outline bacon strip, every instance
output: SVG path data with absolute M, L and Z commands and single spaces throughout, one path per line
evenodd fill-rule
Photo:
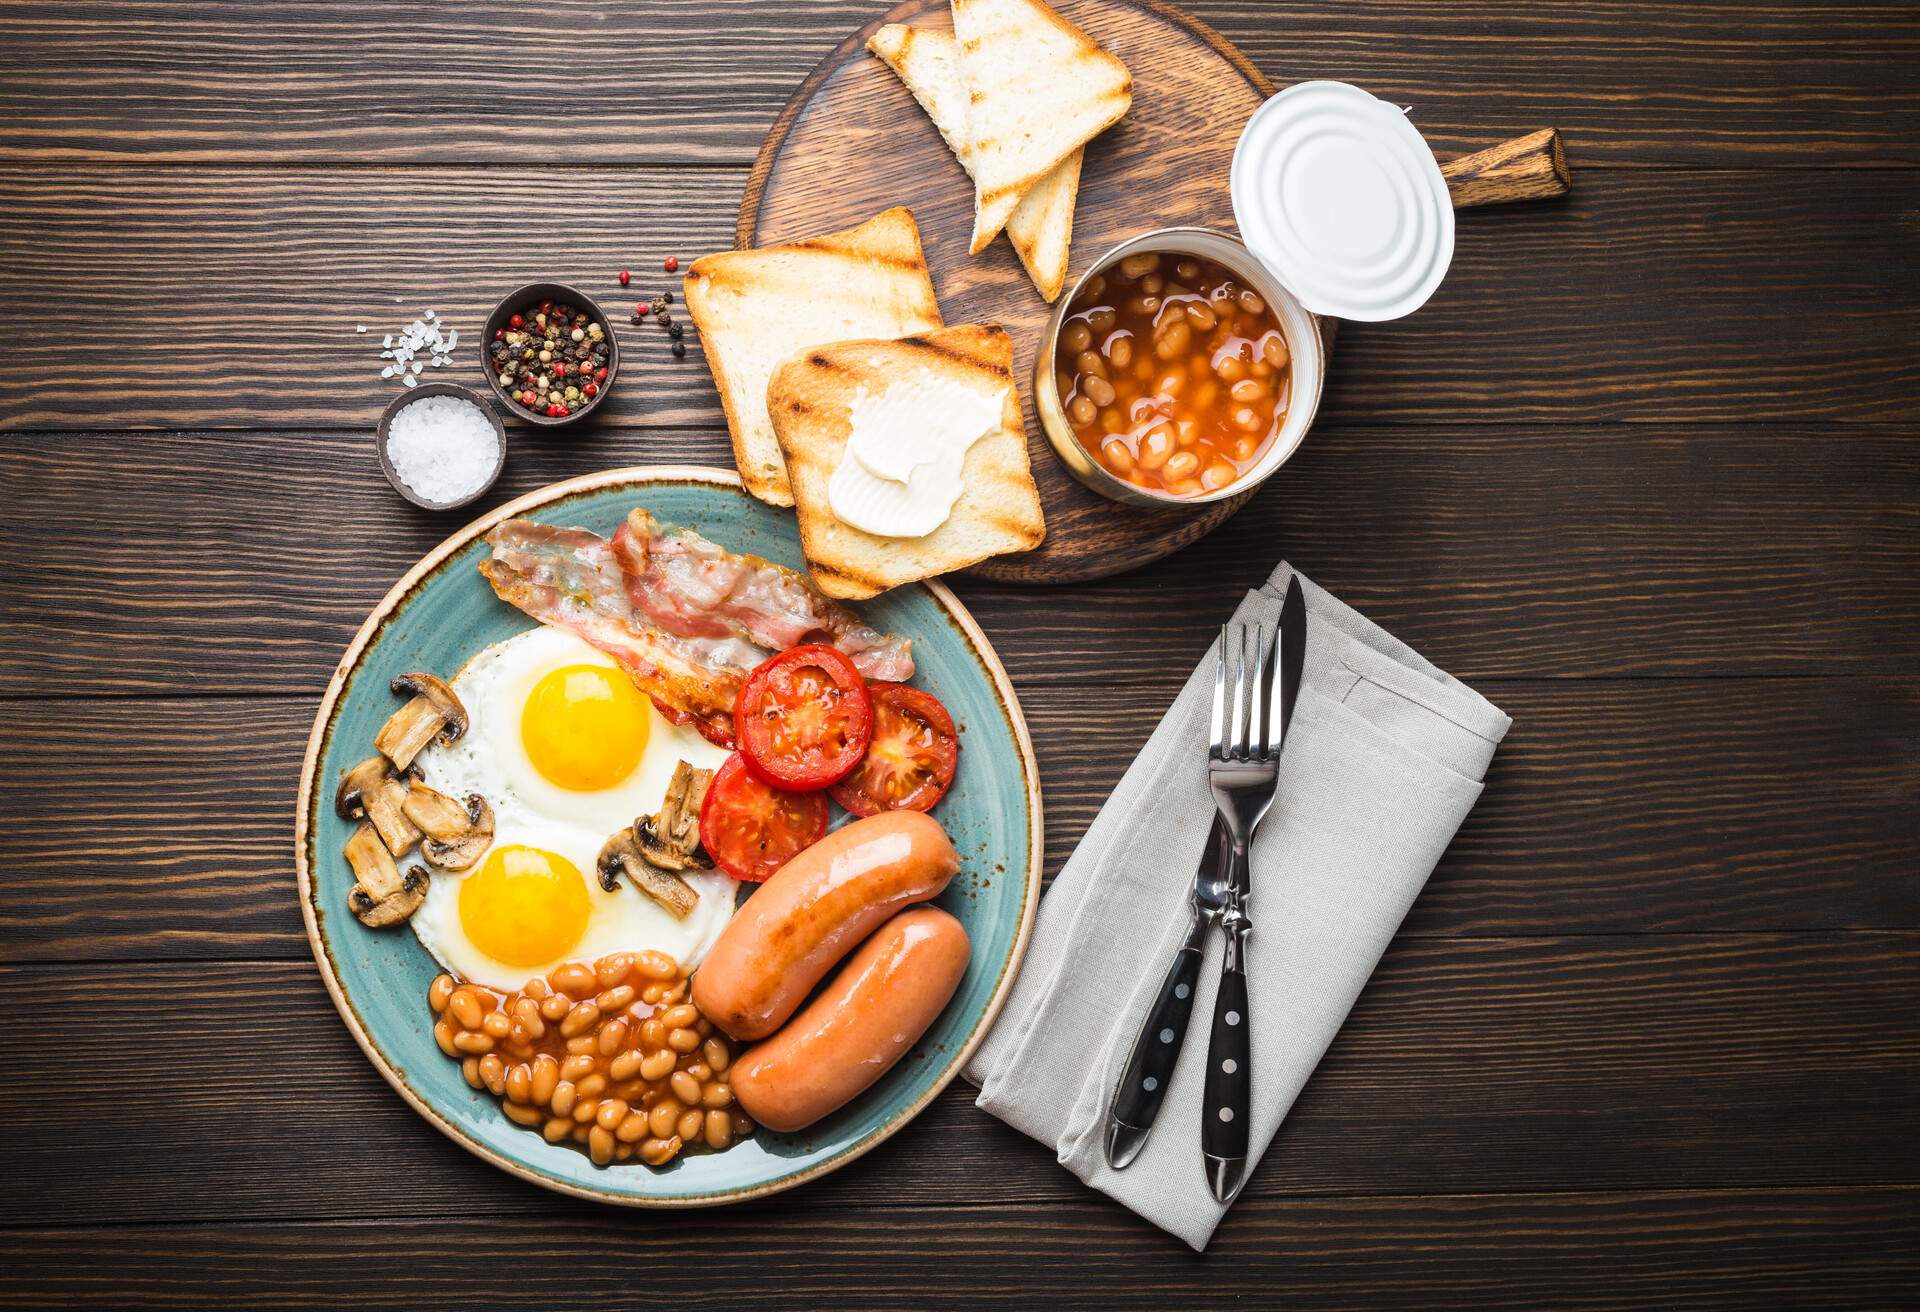
M 626 575 L 627 595 L 634 609 L 670 633 L 689 638 L 739 638 L 776 652 L 809 642 L 825 642 L 845 654 L 867 679 L 905 682 L 915 671 L 908 639 L 875 631 L 850 611 L 821 595 L 803 574 L 757 556 L 731 552 L 686 529 L 663 529 L 647 510 L 635 508 L 615 535 L 611 551 Z
M 510 520 L 496 527 L 487 537 L 495 555 L 478 567 L 500 597 L 537 620 L 571 631 L 615 660 L 639 686 L 671 712 L 699 723 L 704 733 L 724 742 L 732 737 L 732 708 L 750 663 L 740 663 L 740 653 L 754 650 L 738 642 L 690 641 L 665 632 L 634 613 L 608 541 L 582 529 L 559 529 L 523 520 Z

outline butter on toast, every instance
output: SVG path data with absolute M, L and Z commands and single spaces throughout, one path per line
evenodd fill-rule
M 775 369 L 768 390 L 769 409 L 792 482 L 803 549 L 814 581 L 830 597 L 858 600 L 901 584 L 953 571 L 995 555 L 1034 549 L 1044 540 L 1045 529 L 1038 489 L 1030 471 L 1024 425 L 1014 380 L 1012 343 L 1005 330 L 997 326 L 961 325 L 898 339 L 839 342 L 802 351 Z M 828 484 L 847 450 L 854 402 L 863 394 L 880 394 L 896 380 L 916 376 L 921 370 L 978 389 L 991 389 L 1003 398 L 999 428 L 975 440 L 963 460 L 961 492 L 945 522 L 921 538 L 896 538 L 867 533 L 838 520 L 829 502 Z

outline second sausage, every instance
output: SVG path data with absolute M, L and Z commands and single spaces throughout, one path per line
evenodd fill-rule
M 870 937 L 817 999 L 774 1036 L 750 1049 L 731 1067 L 731 1085 L 742 1109 L 760 1124 L 781 1133 L 797 1131 L 839 1108 L 869 1087 L 905 1055 L 944 1009 L 965 973 L 970 954 L 969 936 L 958 920 L 937 907 L 916 907 L 891 919 Z

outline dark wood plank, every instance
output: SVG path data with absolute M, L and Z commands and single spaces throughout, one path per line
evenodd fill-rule
M 1162 1309 L 1188 1305 L 1196 1289 L 1239 1292 L 1234 1306 L 1312 1309 L 1616 1309 L 1785 1307 L 1842 1309 L 1904 1305 L 1920 1272 L 1920 1192 L 1912 1189 L 1666 1190 L 1621 1193 L 1242 1201 L 1203 1259 L 1095 1197 L 1019 1213 L 926 1204 L 851 1211 L 794 1208 L 779 1201 L 663 1219 L 567 1205 L 508 1226 L 434 1215 L 352 1223 L 256 1226 L 41 1229 L 0 1233 L 0 1305 L 27 1309 L 105 1301 L 117 1309 L 418 1308 L 455 1300 L 463 1310 L 523 1309 L 531 1296 L 569 1307 L 643 1298 L 649 1305 L 727 1308 L 763 1305 L 774 1287 L 782 1304 L 860 1309 L 919 1309 L 937 1289 L 939 1307 L 993 1312 L 1010 1307 Z
M 1625 682 L 1499 681 L 1486 690 L 1517 719 L 1480 803 L 1425 890 L 1402 932 L 1420 936 L 1579 932 L 1920 928 L 1920 797 L 1908 766 L 1920 723 L 1920 680 L 1807 679 Z M 290 812 L 313 701 L 278 698 L 13 702 L 0 705 L 0 811 L 25 817 L 57 804 L 57 823 L 13 826 L 0 846 L 0 960 L 37 961 L 307 956 L 291 885 Z M 1176 691 L 1174 680 L 1090 689 L 1055 683 L 1030 687 L 1023 702 L 1039 751 L 1048 816 L 1046 870 L 1057 871 Z
M 1248 1188 L 1248 1197 L 1655 1188 L 1669 1182 L 1776 1188 L 1920 1183 L 1920 1105 L 1910 1095 L 1920 1048 L 1920 935 L 1854 934 L 1403 940 L 1396 942 Z M 0 1145 L 0 1226 L 297 1217 L 551 1214 L 571 1205 L 495 1171 L 433 1131 L 384 1085 L 351 1042 L 308 962 L 0 968 L 0 1002 L 35 1019 L 37 1042 L 13 1052 L 0 1106 L 8 1124 L 38 1127 Z M 953 1205 L 1010 1207 L 1077 1198 L 1081 1189 L 1045 1149 L 972 1108 L 972 1094 L 956 1085 L 912 1128 L 853 1165 L 808 1188 L 805 1209 Z M 302 1163 L 300 1171 L 261 1170 L 266 1158 Z
M 621 380 L 595 421 L 627 426 L 719 421 L 718 402 L 698 348 L 676 361 L 659 326 L 628 327 L 633 302 L 680 284 L 660 261 L 727 247 L 743 175 L 735 170 L 657 169 L 184 169 L 0 167 L 0 297 L 49 322 L 85 324 L 91 350 L 51 333 L 0 375 L 0 426 L 71 423 L 84 427 L 215 425 L 248 428 L 283 422 L 350 426 L 370 434 L 381 410 L 403 387 L 379 377 L 381 340 L 430 308 L 464 335 L 453 364 L 425 376 L 481 387 L 480 333 L 488 313 L 507 293 L 535 278 L 569 282 L 597 299 L 623 344 Z M 636 276 L 624 292 L 615 277 L 624 267 Z
M 84 350 L 66 330 L 22 340 L 0 379 L 0 427 L 340 426 L 367 431 L 395 388 L 378 380 L 380 335 L 430 306 L 471 333 L 497 298 L 532 275 L 558 276 L 622 306 L 613 273 L 630 266 L 642 288 L 658 288 L 660 258 L 728 248 L 743 172 L 675 169 L 140 168 L 75 165 L 0 168 L 0 298 L 33 320 L 84 328 Z M 1920 248 L 1908 236 L 1920 171 L 1704 172 L 1595 170 L 1563 201 L 1479 209 L 1462 217 L 1450 280 L 1423 310 L 1401 324 L 1350 327 L 1337 342 L 1322 422 L 1751 421 L 1783 418 L 1906 419 L 1920 395 L 1920 363 L 1906 347 L 1920 329 Z M 722 423 L 698 346 L 677 362 L 657 329 L 630 330 L 615 316 L 630 351 L 604 421 L 616 427 Z M 452 377 L 478 378 L 477 355 L 464 347 Z
M 960 589 L 1024 690 L 1049 681 L 1126 682 L 1185 675 L 1234 601 L 1284 557 L 1459 677 L 1911 672 L 1920 646 L 1920 445 L 1906 429 L 1461 428 L 1436 431 L 1328 427 L 1220 531 L 1174 557 L 1116 579 L 1048 591 L 962 579 Z M 0 553 L 16 580 L 0 623 L 0 696 L 227 691 L 318 694 L 350 635 L 396 577 L 460 521 L 413 511 L 382 481 L 369 434 L 292 432 L 254 435 L 12 435 L 0 441 L 0 469 L 33 518 L 0 517 Z M 719 433 L 586 431 L 575 437 L 517 436 L 497 496 L 502 500 L 558 478 L 628 463 L 730 460 Z
M 528 162 L 536 141 L 542 161 L 747 162 L 794 85 L 841 37 L 871 17 L 875 6 L 836 0 L 791 8 L 724 0 L 692 10 L 661 0 L 583 8 L 576 23 L 493 0 L 419 14 L 361 1 L 280 3 L 251 11 L 243 28 L 217 0 L 161 7 L 92 0 L 52 7 L 18 1 L 0 10 L 0 116 L 22 127 L 0 144 L 0 158 L 219 161 L 347 160 Z M 1920 45 L 1900 6 L 1862 3 L 1801 6 L 1750 0 L 1694 5 L 1421 4 L 1403 0 L 1362 6 L 1198 0 L 1183 6 L 1233 39 L 1275 83 L 1340 77 L 1414 108 L 1415 120 L 1442 153 L 1470 150 L 1542 125 L 1567 130 L 1579 163 L 1803 164 L 1811 158 L 1847 163 L 1916 162 L 1920 123 L 1906 93 Z
M 1023 1213 L 916 1204 L 871 1211 L 800 1210 L 777 1202 L 663 1219 L 565 1205 L 510 1226 L 417 1214 L 393 1221 L 257 1226 L 46 1229 L 0 1233 L 0 1306 L 35 1308 L 105 1299 L 118 1309 L 418 1308 L 453 1300 L 467 1310 L 526 1308 L 531 1286 L 554 1305 L 594 1305 L 638 1298 L 664 1306 L 761 1306 L 776 1288 L 782 1304 L 860 1309 L 921 1308 L 936 1289 L 940 1308 L 992 1311 L 1012 1307 L 1163 1309 L 1189 1305 L 1195 1290 L 1240 1291 L 1234 1306 L 1311 1309 L 1565 1309 L 1890 1307 L 1906 1303 L 1920 1274 L 1920 1199 L 1914 1189 L 1812 1189 L 1761 1193 L 1713 1189 L 1580 1194 L 1242 1201 L 1203 1259 L 1094 1197 Z

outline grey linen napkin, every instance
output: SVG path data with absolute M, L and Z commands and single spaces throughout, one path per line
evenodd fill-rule
M 1253 844 L 1248 961 L 1253 1075 L 1249 1154 L 1257 1162 L 1350 1010 L 1407 911 L 1481 790 L 1485 769 L 1511 722 L 1498 708 L 1302 577 L 1309 620 L 1302 688 L 1283 754 L 1277 798 Z M 1203 1074 L 1222 940 L 1211 934 L 1188 1036 L 1150 1140 L 1128 1170 L 1115 1172 L 1104 1163 L 1102 1125 L 1112 1087 L 1187 922 L 1185 900 L 1215 814 L 1204 767 L 1215 654 L 1208 652 L 1044 897 L 1024 965 L 1002 1014 L 964 1073 L 981 1088 L 977 1105 L 1046 1144 L 1070 1171 L 1197 1249 L 1204 1249 L 1225 1210 L 1208 1192 L 1199 1140 Z M 1248 595 L 1235 617 L 1275 625 L 1292 568 L 1283 562 L 1264 586 Z

